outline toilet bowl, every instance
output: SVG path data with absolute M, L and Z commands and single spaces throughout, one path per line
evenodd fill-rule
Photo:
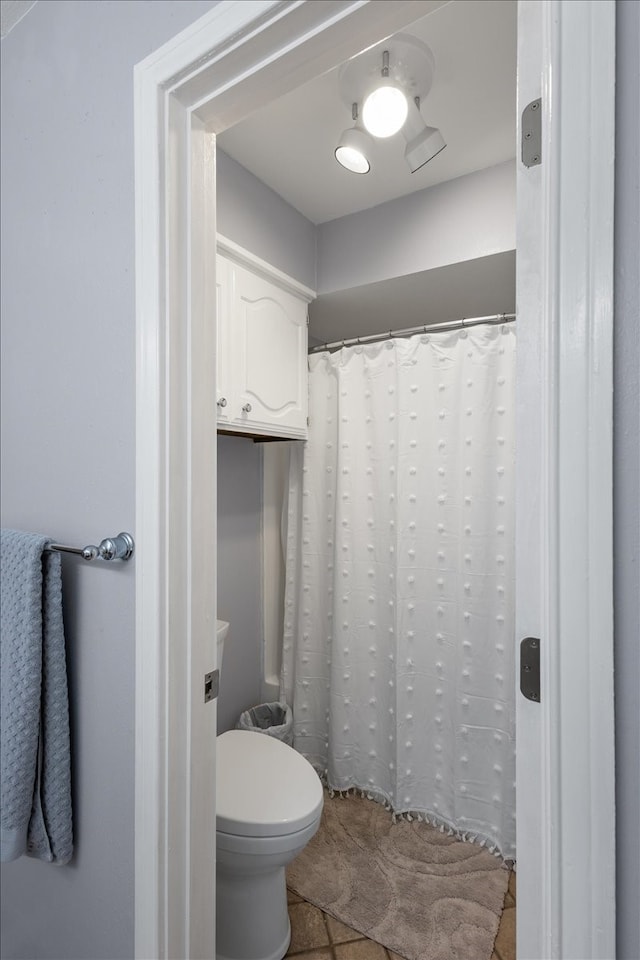
M 282 960 L 289 946 L 290 928 L 287 906 L 285 867 L 306 845 L 318 829 L 323 805 L 323 793 L 320 779 L 310 763 L 290 746 L 265 734 L 242 730 L 232 730 L 218 736 L 216 745 L 216 960 Z M 228 622 L 217 620 L 218 666 L 222 664 L 225 640 L 229 631 Z
M 217 858 L 216 905 L 216 960 L 282 960 L 290 944 L 290 927 L 287 906 L 285 867 L 306 845 L 318 829 L 323 805 L 322 785 L 312 765 L 291 747 L 269 736 L 252 731 L 232 730 L 217 737 L 216 812 Z

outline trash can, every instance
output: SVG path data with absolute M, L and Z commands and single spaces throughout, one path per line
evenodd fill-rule
M 283 702 L 272 702 L 258 705 L 242 712 L 237 724 L 237 728 L 266 734 L 284 742 L 291 746 L 293 742 L 293 717 L 291 707 Z

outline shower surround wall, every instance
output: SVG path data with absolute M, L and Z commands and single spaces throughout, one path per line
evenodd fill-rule
M 395 340 L 312 356 L 310 379 L 310 437 L 305 449 L 292 450 L 288 511 L 283 693 L 294 708 L 294 744 L 337 789 L 356 787 L 390 804 L 395 812 L 420 812 L 466 839 L 479 839 L 509 858 L 515 855 L 514 734 L 514 422 L 515 330 L 506 324 Z

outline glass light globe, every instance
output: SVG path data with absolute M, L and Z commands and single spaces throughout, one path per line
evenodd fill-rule
M 370 94 L 364 102 L 362 112 L 362 121 L 367 131 L 374 136 L 380 138 L 387 138 L 398 132 L 405 123 L 408 112 L 408 105 L 406 96 L 397 86 L 385 85 L 379 87 Z
M 341 136 L 334 153 L 337 161 L 346 169 L 357 174 L 367 174 L 370 169 L 370 162 L 368 158 L 373 144 L 370 136 L 356 125 L 344 131 Z
M 336 149 L 335 154 L 336 160 L 344 167 L 352 172 L 362 174 L 369 172 L 370 166 L 369 162 L 365 156 L 358 150 L 348 146 L 341 146 Z

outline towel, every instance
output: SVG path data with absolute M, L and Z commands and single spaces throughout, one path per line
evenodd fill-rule
M 14 860 L 23 854 L 58 864 L 68 863 L 73 853 L 70 768 L 69 712 L 62 607 L 61 560 L 59 554 L 44 550 L 50 540 L 45 536 L 3 529 L 0 534 L 0 691 L 1 696 L 0 761 L 0 861 Z

